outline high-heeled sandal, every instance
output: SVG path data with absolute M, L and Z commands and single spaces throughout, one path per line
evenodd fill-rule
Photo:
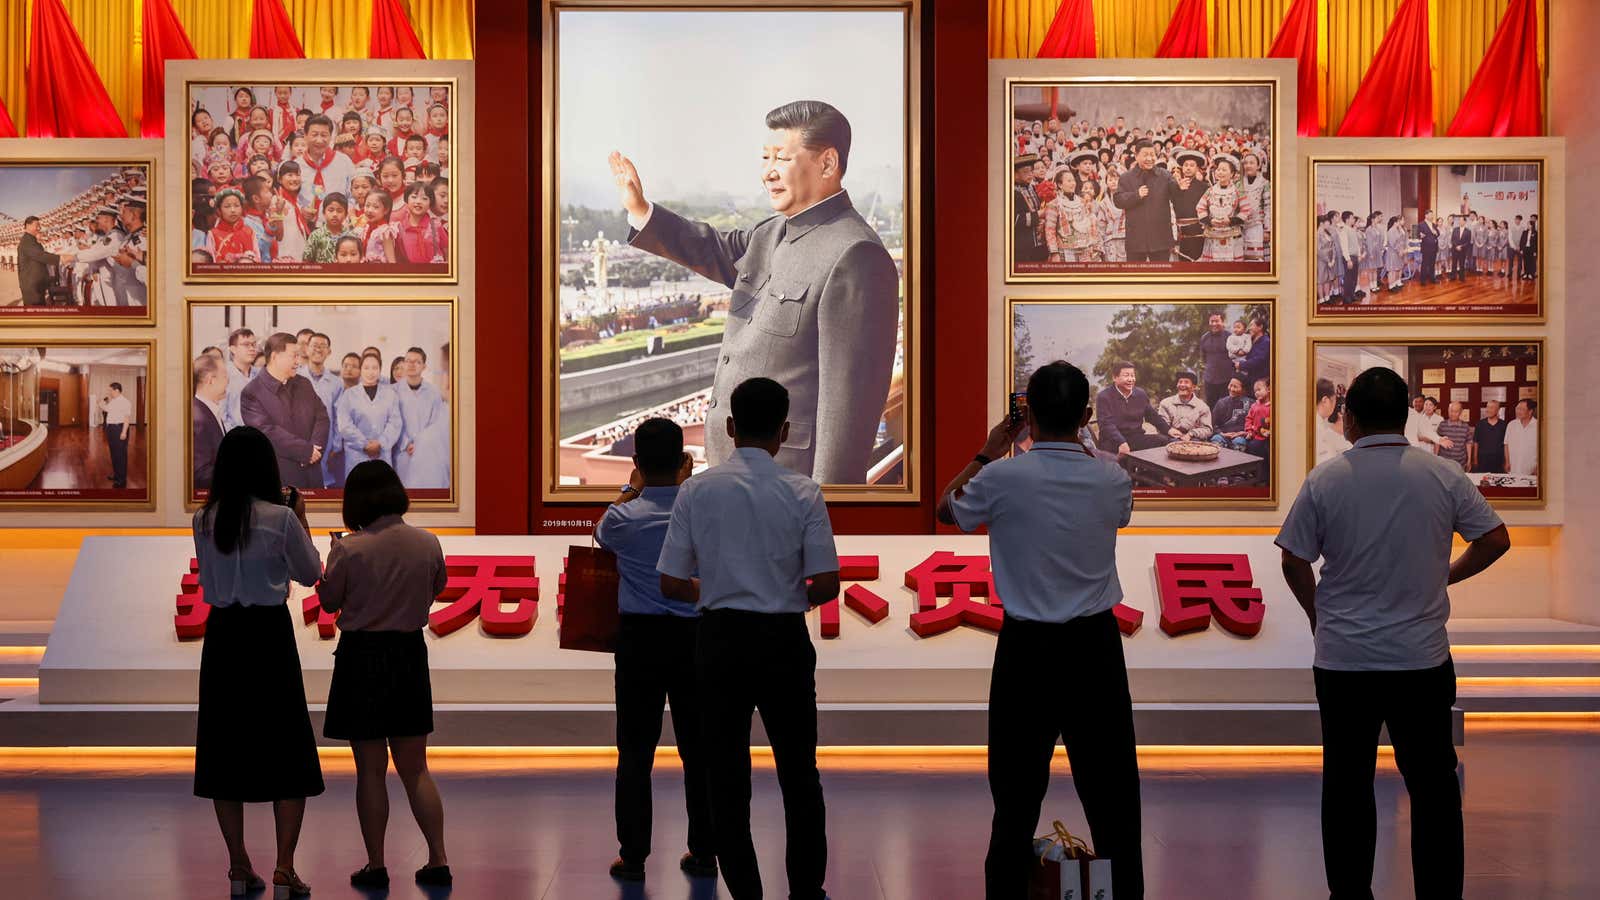
M 294 897 L 302 897 L 311 895 L 311 887 L 301 880 L 294 870 L 277 867 L 273 872 L 274 900 L 289 900 Z
M 235 867 L 228 870 L 228 878 L 230 885 L 230 896 L 236 897 L 264 890 L 266 883 L 258 874 L 248 867 Z

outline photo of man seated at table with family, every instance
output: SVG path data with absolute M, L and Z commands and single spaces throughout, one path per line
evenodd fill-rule
M 1158 304 L 1091 303 L 1057 300 L 1011 301 L 1010 383 L 1022 384 L 1034 367 L 1060 359 L 1082 368 L 1091 379 L 1091 415 L 1082 438 L 1093 454 L 1116 459 L 1133 477 L 1135 496 L 1148 499 L 1215 500 L 1263 500 L 1271 497 L 1273 434 L 1272 304 L 1260 302 L 1237 304 L 1190 302 Z M 1030 444 L 1024 435 L 1017 447 L 1024 452 Z

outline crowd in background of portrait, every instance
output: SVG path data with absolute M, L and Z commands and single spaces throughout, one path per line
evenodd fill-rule
M 188 159 L 191 190 L 190 274 L 306 274 L 310 273 L 443 275 L 450 273 L 450 169 L 451 87 L 446 84 L 363 84 L 189 85 Z
M 149 164 L 40 164 L 15 162 L 0 165 L 0 316 L 28 317 L 32 315 L 91 314 L 95 316 L 142 317 L 148 315 L 152 236 L 149 227 Z
M 1058 81 L 1009 85 L 1007 147 L 1012 182 L 1009 276 L 1177 274 L 1261 275 L 1272 271 L 1274 212 L 1271 178 L 1274 161 L 1274 90 L 1271 84 L 1145 83 L 1123 85 Z
M 203 499 L 218 445 L 227 431 L 245 424 L 265 432 L 278 453 L 281 477 L 313 500 L 340 497 L 347 473 L 362 461 L 374 458 L 393 465 L 412 498 L 437 500 L 451 497 L 453 452 L 451 341 L 453 311 L 444 302 L 401 305 L 229 305 L 196 302 L 190 306 L 192 497 Z

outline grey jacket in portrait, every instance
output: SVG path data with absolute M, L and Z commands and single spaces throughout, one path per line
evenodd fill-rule
M 899 277 L 894 260 L 843 191 L 793 217 L 773 216 L 748 229 L 718 230 L 704 223 L 691 222 L 657 205 L 642 230 L 630 230 L 630 244 L 680 264 L 732 290 L 706 427 L 707 461 L 719 465 L 732 454 L 733 445 L 725 430 L 733 390 L 746 379 L 763 375 L 784 385 L 790 395 L 790 434 L 776 461 L 823 484 L 863 484 L 889 388 L 899 319 Z

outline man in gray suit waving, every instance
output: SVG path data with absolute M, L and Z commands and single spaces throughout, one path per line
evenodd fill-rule
M 854 208 L 841 183 L 847 167 L 851 138 L 850 124 L 837 109 L 821 101 L 793 101 L 766 114 L 770 134 L 762 151 L 761 183 L 776 214 L 751 228 L 720 231 L 709 225 L 690 221 L 647 201 L 633 162 L 615 151 L 609 160 L 630 225 L 630 244 L 680 264 L 731 289 L 727 323 L 713 385 L 706 439 L 708 463 L 719 465 L 732 455 L 733 441 L 717 423 L 728 414 L 732 389 L 751 377 L 768 377 L 787 387 L 791 400 L 789 436 L 777 456 L 777 462 L 822 484 L 863 484 L 888 391 L 895 352 L 899 307 L 897 267 L 874 230 Z

